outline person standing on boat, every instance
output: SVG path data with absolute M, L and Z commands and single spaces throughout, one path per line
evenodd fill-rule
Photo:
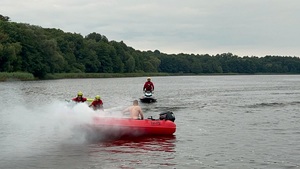
M 154 85 L 152 81 L 151 83 L 151 79 L 152 78 L 148 77 L 146 82 L 144 84 L 143 91 L 145 92 L 150 91 L 150 92 L 154 91 Z
M 94 100 L 89 106 L 89 107 L 93 107 L 94 110 L 103 109 L 103 101 L 102 101 L 100 96 L 98 95 L 97 94 Z
M 79 103 L 79 102 L 83 102 L 87 101 L 87 98 L 83 97 L 83 94 L 80 90 L 77 94 L 77 97 L 73 98 L 72 101 Z
M 138 100 L 134 100 L 133 103 L 133 104 L 134 105 L 130 106 L 121 112 L 123 113 L 123 114 L 127 112 L 131 113 L 130 114 L 130 117 L 133 119 L 139 120 L 143 120 L 144 118 L 144 116 L 141 108 L 138 103 Z

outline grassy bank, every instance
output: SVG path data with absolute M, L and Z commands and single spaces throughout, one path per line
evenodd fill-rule
M 62 79 L 66 79 L 85 78 L 109 78 L 128 77 L 134 77 L 153 76 L 170 76 L 170 74 L 166 73 L 58 73 L 54 74 L 48 74 L 41 80 L 47 80 Z M 0 72 L 0 81 L 14 81 L 18 80 L 23 81 L 35 80 L 39 80 L 40 79 L 36 79 L 31 73 L 17 72 L 12 73 L 4 72 Z
M 108 78 L 129 77 L 144 77 L 151 76 L 149 77 L 158 76 L 196 76 L 194 75 L 200 76 L 204 76 L 225 75 L 285 75 L 283 74 L 249 74 L 229 73 L 211 73 L 207 74 L 203 73 L 204 74 L 180 73 L 57 73 L 55 74 L 47 74 L 43 80 L 65 79 L 88 78 Z M 39 80 L 30 73 L 18 72 L 11 73 L 5 72 L 0 72 L 0 82 L 3 81 L 12 81 L 17 80 L 24 81 L 35 80 Z
M 19 80 L 24 81 L 35 80 L 34 76 L 30 73 L 20 72 L 11 72 L 13 73 L 5 72 L 0 72 L 0 81 L 12 81 Z

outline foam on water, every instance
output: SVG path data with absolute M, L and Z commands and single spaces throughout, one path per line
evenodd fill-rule
M 120 117 L 121 115 L 118 110 L 120 108 L 113 108 L 103 111 L 95 111 L 89 107 L 87 103 L 82 103 L 74 104 L 63 101 L 57 101 L 52 101 L 46 104 L 34 104 L 30 105 L 20 102 L 15 106 L 14 104 L 7 104 L 0 114 L 1 118 L 1 123 L 5 123 L 4 135 L 2 133 L 0 139 L 2 147 L 2 156 L 8 161 L 12 160 L 17 157 L 23 158 L 34 155 L 47 152 L 62 145 L 85 145 L 87 142 L 84 131 L 78 129 L 78 126 L 93 122 L 92 121 L 93 116 L 109 116 Z

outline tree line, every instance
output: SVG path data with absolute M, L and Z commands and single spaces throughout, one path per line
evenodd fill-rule
M 105 36 L 95 32 L 91 33 L 84 37 L 77 33 L 65 32 L 59 29 L 51 28 L 43 28 L 39 26 L 22 23 L 11 22 L 9 17 L 0 15 L 0 72 L 26 72 L 31 73 L 36 77 L 42 79 L 48 74 L 61 73 L 141 73 L 150 72 L 155 73 L 159 72 L 170 73 L 189 73 L 193 74 L 212 73 L 244 73 L 248 74 L 261 73 L 300 73 L 300 58 L 293 56 L 267 56 L 263 57 L 251 56 L 246 56 L 240 57 L 231 53 L 226 53 L 214 55 L 204 54 L 165 54 L 157 50 L 151 51 L 140 51 L 126 45 L 123 41 L 119 42 L 112 40 L 111 41 Z

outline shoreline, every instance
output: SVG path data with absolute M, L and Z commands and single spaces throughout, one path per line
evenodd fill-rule
M 0 82 L 11 81 L 24 81 L 45 80 L 49 80 L 68 79 L 89 78 L 115 78 L 132 77 L 159 76 L 216 76 L 237 75 L 300 75 L 300 74 L 290 73 L 253 73 L 249 74 L 243 73 L 203 73 L 199 74 L 187 73 L 62 73 L 48 74 L 42 79 L 38 79 L 33 76 L 33 74 L 24 72 L 10 72 L 12 73 L 4 72 L 0 72 Z

